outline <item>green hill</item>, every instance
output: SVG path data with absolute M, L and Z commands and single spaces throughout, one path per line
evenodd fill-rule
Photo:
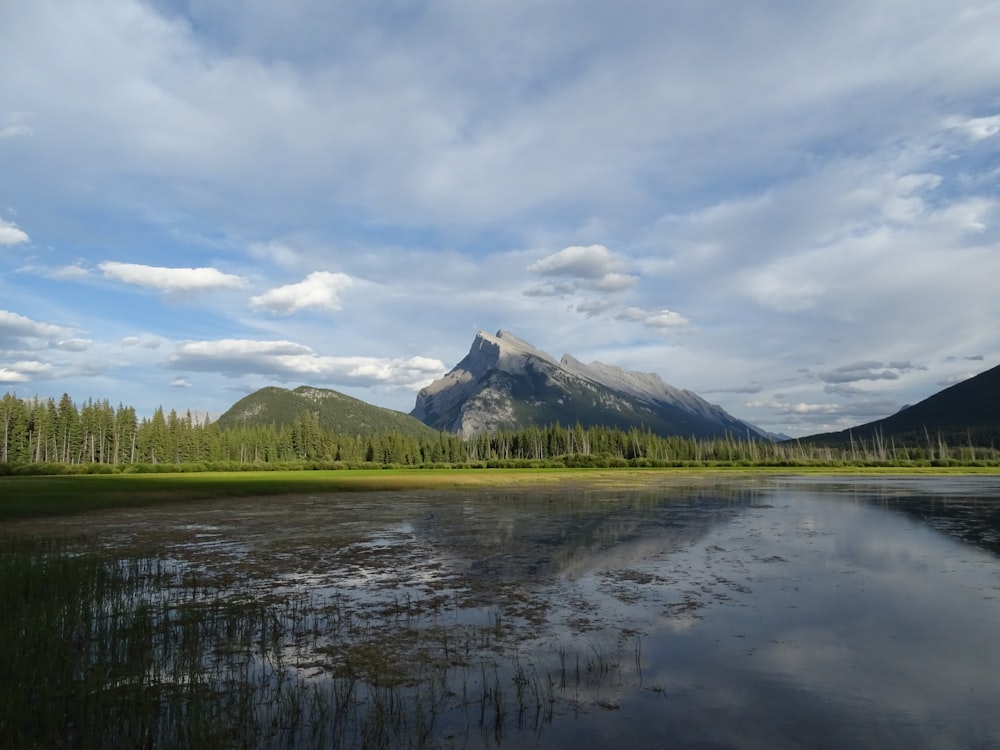
M 891 416 L 842 431 L 809 436 L 802 441 L 832 444 L 844 444 L 855 438 L 870 439 L 876 437 L 905 444 L 923 444 L 930 439 L 935 442 L 940 439 L 950 443 L 971 443 L 978 446 L 1000 445 L 1000 365 L 941 391 L 914 405 L 905 408 Z
M 408 435 L 437 435 L 438 431 L 431 428 L 407 414 L 372 405 L 334 390 L 318 388 L 303 385 L 293 390 L 276 387 L 266 387 L 252 393 L 237 402 L 218 419 L 219 427 L 231 427 L 245 425 L 274 425 L 279 427 L 292 424 L 302 413 L 311 413 L 322 428 L 343 434 L 368 435 L 395 432 Z

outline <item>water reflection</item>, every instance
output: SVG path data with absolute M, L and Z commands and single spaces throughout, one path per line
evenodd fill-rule
M 283 662 L 303 680 L 339 682 L 353 668 L 346 706 L 408 700 L 409 720 L 382 738 L 387 745 L 540 747 L 817 748 L 1000 748 L 1000 649 L 995 648 L 1000 610 L 1000 563 L 996 560 L 1000 483 L 996 478 L 793 478 L 664 486 L 645 490 L 512 493 L 393 493 L 218 503 L 206 507 L 98 514 L 89 519 L 91 537 L 116 554 L 137 552 L 167 560 L 213 594 L 290 603 L 311 619 L 307 637 L 297 623 L 286 622 Z M 338 734 L 342 744 L 364 746 L 366 735 L 358 728 Z M 79 518 L 64 527 L 78 534 Z

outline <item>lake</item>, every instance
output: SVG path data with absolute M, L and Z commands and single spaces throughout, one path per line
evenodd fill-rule
M 727 748 L 1000 748 L 1000 477 L 811 477 L 669 478 L 643 489 L 382 492 L 258 499 L 98 513 L 74 518 L 7 524 L 16 533 L 63 537 L 71 550 L 99 549 L 111 559 L 154 561 L 159 588 L 134 594 L 166 624 L 203 603 L 257 608 L 240 650 L 223 644 L 238 637 L 232 622 L 201 630 L 200 680 L 218 692 L 249 690 L 237 727 L 213 746 L 239 746 L 235 735 L 252 731 L 251 746 L 314 747 L 338 746 L 560 748 L 618 747 Z M 185 683 L 168 633 L 160 637 L 172 669 L 146 666 L 138 684 Z M 218 721 L 235 721 L 225 703 L 216 715 Z

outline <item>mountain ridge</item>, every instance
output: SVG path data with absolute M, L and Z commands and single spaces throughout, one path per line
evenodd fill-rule
M 582 426 L 603 425 L 624 428 L 641 427 L 663 435 L 718 437 L 734 434 L 769 440 L 767 432 L 738 419 L 692 392 L 666 384 L 658 374 L 631 371 L 601 362 L 587 364 L 566 353 L 558 360 L 503 328 L 493 335 L 481 330 L 474 339 L 468 354 L 447 374 L 419 392 L 411 415 L 434 428 L 466 436 L 503 429 L 516 429 L 524 426 L 580 422 Z
M 897 440 L 908 443 L 922 443 L 932 440 L 971 442 L 982 445 L 1000 442 L 1000 364 L 972 377 L 945 388 L 914 404 L 906 406 L 889 416 L 843 430 L 812 435 L 799 439 L 806 442 L 841 444 L 857 439 Z

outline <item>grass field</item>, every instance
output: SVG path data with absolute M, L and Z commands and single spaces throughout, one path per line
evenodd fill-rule
M 0 520 L 73 514 L 97 510 L 228 498 L 338 492 L 399 491 L 408 490 L 550 486 L 580 484 L 592 487 L 606 486 L 620 488 L 646 486 L 682 478 L 687 481 L 700 481 L 721 476 L 793 474 L 799 475 L 876 474 L 937 475 L 1000 474 L 1000 468 L 964 467 L 936 468 L 795 468 L 576 469 L 400 469 L 339 471 L 235 472 L 154 474 L 79 475 L 0 477 Z

